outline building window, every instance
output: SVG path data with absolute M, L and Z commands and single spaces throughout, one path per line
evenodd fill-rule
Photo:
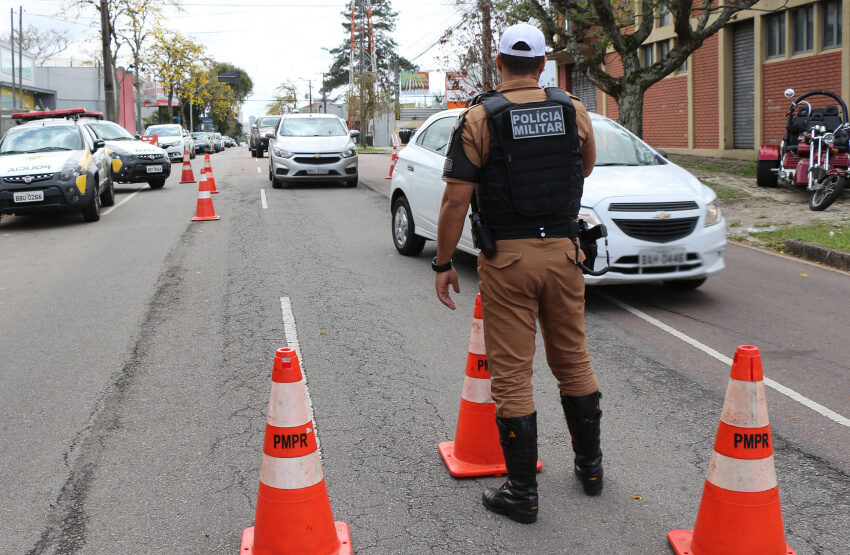
M 654 63 L 654 45 L 649 45 L 642 47 L 641 60 L 644 68 L 649 67 Z
M 678 73 L 686 73 L 688 70 L 688 59 L 686 58 L 683 63 L 682 63 L 678 69 Z
M 793 43 L 793 49 L 794 53 L 807 52 L 813 50 L 814 5 L 808 6 L 793 10 L 792 15 Z
M 659 60 L 663 59 L 670 51 L 670 39 L 661 41 L 657 42 L 658 48 L 658 56 Z
M 842 6 L 840 0 L 832 0 L 822 4 L 822 19 L 823 25 L 822 34 L 823 40 L 822 49 L 830 48 L 842 46 Z
M 671 16 L 669 8 L 663 5 L 659 13 L 658 22 L 658 27 L 663 27 L 671 24 Z
M 767 16 L 765 20 L 767 31 L 767 58 L 785 56 L 786 27 L 785 18 L 785 12 L 772 14 Z

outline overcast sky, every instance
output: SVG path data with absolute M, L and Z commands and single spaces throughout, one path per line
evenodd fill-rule
M 232 63 L 246 70 L 254 81 L 254 94 L 243 107 L 245 116 L 262 114 L 275 87 L 285 79 L 297 80 L 302 98 L 307 94 L 308 85 L 305 79 L 313 79 L 314 101 L 321 77 L 321 72 L 329 67 L 332 57 L 322 49 L 335 47 L 345 39 L 340 12 L 349 4 L 347 0 L 183 0 L 183 13 L 171 12 L 165 24 L 193 37 L 204 44 L 213 58 Z M 397 28 L 394 35 L 402 55 L 420 65 L 422 70 L 444 70 L 440 61 L 442 53 L 439 47 L 428 49 L 441 35 L 446 28 L 457 23 L 461 17 L 454 0 L 392 0 L 392 5 L 398 13 Z M 75 21 L 62 21 L 61 8 L 68 3 L 61 0 L 31 0 L 11 2 L 0 0 L 0 29 L 8 33 L 10 8 L 16 8 L 24 4 L 24 26 L 31 24 L 44 28 L 60 28 L 70 30 L 83 41 L 99 32 L 99 20 L 94 21 L 92 15 L 86 14 Z M 84 48 L 81 43 L 62 56 L 83 57 Z M 98 44 L 89 40 L 88 49 L 98 48 Z

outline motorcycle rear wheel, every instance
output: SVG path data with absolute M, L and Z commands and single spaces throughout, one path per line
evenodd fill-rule
M 847 178 L 839 174 L 829 174 L 823 181 L 821 188 L 813 192 L 810 198 L 809 205 L 810 209 L 814 211 L 822 211 L 829 207 L 841 194 L 847 184 Z

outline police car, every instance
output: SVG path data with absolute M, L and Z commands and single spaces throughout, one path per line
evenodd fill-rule
M 80 210 L 86 222 L 99 221 L 101 206 L 111 206 L 115 202 L 111 159 L 103 139 L 99 138 L 81 117 L 86 109 L 80 109 L 17 113 L 11 115 L 19 125 L 8 130 L 0 142 L 0 214 L 23 214 L 55 208 Z
M 120 183 L 136 183 L 147 182 L 151 188 L 156 189 L 163 188 L 171 171 L 171 163 L 165 150 L 149 143 L 139 140 L 118 124 L 103 120 L 103 115 L 99 112 L 85 112 L 84 118 L 88 126 L 94 131 L 98 138 L 105 141 L 108 152 L 112 159 L 113 179 Z

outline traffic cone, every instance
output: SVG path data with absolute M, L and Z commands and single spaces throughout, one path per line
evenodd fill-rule
M 391 179 L 394 171 L 394 167 L 396 166 L 398 159 L 398 140 L 399 142 L 398 136 L 394 134 L 393 137 L 393 151 L 391 159 L 391 165 L 389 171 L 389 175 L 384 179 Z
M 203 167 L 200 171 L 201 174 L 207 173 L 208 188 L 212 194 L 218 194 L 219 192 L 216 188 L 215 182 L 210 161 L 210 157 L 208 153 L 205 156 L 205 162 Z
M 183 169 L 180 183 L 196 183 L 195 179 L 190 161 L 189 156 L 188 150 L 184 150 Z
M 295 350 L 290 348 L 277 349 L 273 365 L 271 390 L 267 416 L 258 496 L 254 526 L 243 530 L 240 555 L 259 555 L 284 553 L 303 554 L 352 554 L 349 526 L 343 522 L 334 522 L 328 495 L 323 476 L 311 410 L 308 404 L 305 384 Z
M 694 530 L 675 530 L 668 533 L 668 540 L 677 555 L 795 555 L 795 551 L 786 544 L 772 447 L 773 443 L 768 418 L 761 360 L 758 347 L 744 345 L 738 347 L 733 360 L 730 378 L 699 510 Z
M 220 219 L 220 216 L 216 215 L 210 193 L 206 176 L 202 173 L 198 191 L 198 196 L 196 212 L 196 216 L 192 218 L 192 221 L 210 221 Z
M 483 312 L 479 293 L 476 298 L 464 380 L 456 429 L 455 440 L 440 443 L 438 449 L 451 475 L 458 478 L 481 476 L 500 476 L 506 474 L 506 467 L 495 419 L 495 404 L 490 393 L 490 377 L 487 364 L 483 328 Z M 542 466 L 538 459 L 537 466 L 538 472 Z

